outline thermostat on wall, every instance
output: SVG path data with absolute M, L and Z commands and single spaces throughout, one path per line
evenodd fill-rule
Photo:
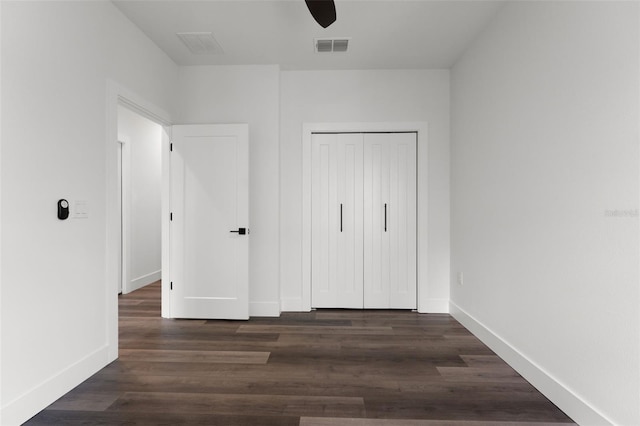
M 65 199 L 60 199 L 57 204 L 57 216 L 59 220 L 65 220 L 68 218 L 69 214 L 69 204 L 67 200 Z

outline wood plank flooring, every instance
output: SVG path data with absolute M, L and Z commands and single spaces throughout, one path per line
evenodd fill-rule
M 156 283 L 120 298 L 120 357 L 30 420 L 26 425 L 113 425 L 336 426 L 487 426 L 573 425 L 569 418 L 449 315 L 412 313 L 408 311 L 377 311 L 320 310 L 309 313 L 283 313 L 281 318 L 254 318 L 247 322 L 191 320 L 169 320 L 160 318 L 160 284 Z

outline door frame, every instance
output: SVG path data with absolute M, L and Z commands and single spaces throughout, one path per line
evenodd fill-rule
M 170 274 L 169 251 L 169 198 L 170 194 L 169 169 L 169 148 L 172 122 L 170 116 L 167 112 L 113 80 L 107 80 L 106 89 L 106 109 L 105 168 L 106 174 L 105 183 L 106 187 L 105 268 L 106 339 L 108 363 L 118 358 L 118 303 L 119 263 L 122 257 L 120 240 L 121 224 L 118 182 L 118 152 L 120 148 L 118 140 L 118 105 L 124 106 L 163 127 L 162 138 L 162 200 L 161 204 L 162 216 L 162 316 L 167 318 L 169 310 L 169 280 L 164 278 Z
M 129 272 L 128 251 L 130 236 L 129 222 L 130 202 L 130 139 L 124 135 L 119 134 L 117 140 L 119 145 L 118 168 L 118 195 L 117 202 L 119 207 L 120 217 L 120 222 L 119 247 L 120 253 L 119 266 L 119 289 L 121 294 L 126 294 L 130 291 L 128 287 L 129 281 Z
M 302 281 L 302 294 L 300 310 L 305 311 L 311 311 L 311 251 L 312 243 L 311 239 L 312 189 L 312 148 L 311 141 L 313 133 L 375 133 L 416 132 L 417 136 L 417 270 L 417 311 L 426 314 L 428 305 L 428 248 L 427 244 L 428 208 L 428 122 L 355 122 L 353 123 L 303 123 L 302 136 Z

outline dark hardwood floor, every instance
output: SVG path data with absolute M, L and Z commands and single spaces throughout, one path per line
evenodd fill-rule
M 404 426 L 437 425 L 451 426 L 572 424 L 569 418 L 448 314 L 419 314 L 406 311 L 378 311 L 320 310 L 309 313 L 283 313 L 280 318 L 253 318 L 247 322 L 191 320 L 169 320 L 160 318 L 160 287 L 157 283 L 120 298 L 120 358 L 84 382 L 29 421 L 28 425 L 119 425 L 330 426 Z

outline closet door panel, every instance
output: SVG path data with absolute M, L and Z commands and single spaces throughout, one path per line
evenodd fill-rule
M 335 250 L 337 243 L 337 236 L 334 229 L 339 225 L 336 211 L 337 193 L 337 160 L 336 149 L 332 143 L 333 135 L 312 135 L 312 153 L 313 159 L 312 168 L 312 302 L 314 307 L 326 307 L 333 306 L 337 299 L 336 285 L 337 273 L 337 254 Z
M 416 137 L 414 133 L 399 134 L 366 134 L 364 140 L 365 201 L 364 206 L 364 256 L 364 308 L 399 309 L 416 309 L 416 303 L 416 166 Z
M 337 302 L 336 307 L 345 308 L 363 308 L 363 228 L 362 224 L 363 204 L 363 172 L 362 165 L 363 159 L 362 134 L 340 134 L 336 145 L 338 152 L 337 164 L 338 170 L 337 186 L 338 202 L 342 209 L 340 220 L 340 228 L 337 234 Z
M 388 308 L 389 302 L 389 281 L 390 277 L 389 262 L 389 233 L 385 231 L 386 220 L 390 207 L 388 202 L 389 194 L 389 145 L 384 134 L 366 134 L 364 140 L 364 244 L 364 308 Z
M 362 203 L 362 134 L 313 134 L 312 139 L 312 308 L 363 308 L 362 270 L 363 266 Z

